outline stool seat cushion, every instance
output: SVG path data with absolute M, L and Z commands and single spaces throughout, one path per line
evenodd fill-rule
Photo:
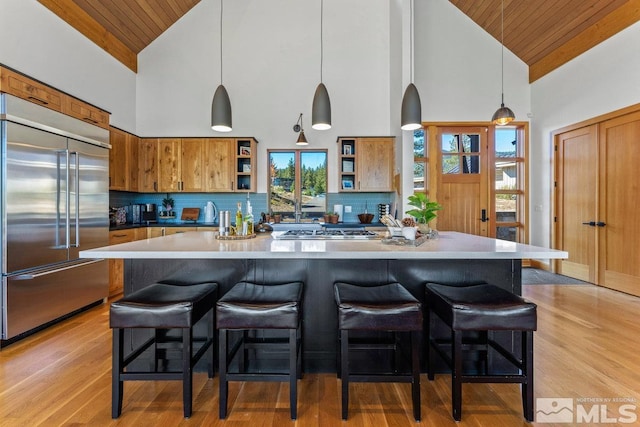
M 339 329 L 344 330 L 354 329 L 365 330 L 410 331 L 422 330 L 423 324 L 423 316 L 420 302 L 398 282 L 379 286 L 360 286 L 339 282 L 334 284 L 335 299 L 338 306 L 339 316 Z
M 521 297 L 494 285 L 487 284 L 467 286 L 451 286 L 436 284 L 426 284 L 426 300 L 430 309 L 434 312 L 453 329 L 458 330 L 537 330 L 537 306 Z
M 298 328 L 303 286 L 302 282 L 296 282 L 274 285 L 261 285 L 248 282 L 241 282 L 234 285 L 217 303 L 217 329 L 293 329 Z
M 200 284 L 186 285 L 153 284 L 134 292 L 111 304 L 110 311 L 110 328 L 189 328 L 207 312 L 213 308 L 216 300 L 218 284 L 214 283 L 204 283 Z

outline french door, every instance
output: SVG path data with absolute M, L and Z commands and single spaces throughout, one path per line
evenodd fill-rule
M 414 135 L 414 192 L 425 192 L 432 201 L 436 201 L 443 206 L 432 226 L 443 231 L 455 231 L 519 242 L 527 243 L 526 220 L 527 203 L 526 184 L 527 167 L 526 154 L 528 124 L 522 123 L 511 126 L 498 127 L 486 124 L 460 125 L 435 124 L 426 126 L 425 130 L 418 130 Z

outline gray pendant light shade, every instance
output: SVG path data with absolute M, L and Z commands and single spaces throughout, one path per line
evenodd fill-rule
M 320 83 L 317 87 L 314 95 L 312 109 L 312 128 L 318 130 L 326 130 L 331 128 L 331 108 L 330 99 L 326 88 L 324 84 Z
M 222 84 L 218 86 L 213 98 L 211 113 L 211 126 L 214 131 L 223 132 L 228 132 L 232 130 L 232 111 L 229 96 L 224 86 Z
M 412 82 L 407 87 L 404 94 L 401 111 L 401 130 L 414 130 L 422 128 L 421 117 L 422 117 L 421 110 L 421 102 L 419 94 L 416 87 Z
M 495 112 L 492 118 L 492 122 L 497 125 L 505 125 L 509 123 L 515 119 L 515 115 L 511 109 L 507 107 L 505 107 L 504 103 L 501 103 L 501 107 Z
M 223 46 L 222 39 L 223 33 L 222 29 L 223 19 L 223 0 L 220 0 L 220 84 L 217 88 L 213 96 L 211 112 L 211 127 L 214 131 L 223 132 L 230 132 L 232 129 L 232 113 L 230 99 L 226 89 L 222 83 L 223 69 L 222 65 L 223 63 Z

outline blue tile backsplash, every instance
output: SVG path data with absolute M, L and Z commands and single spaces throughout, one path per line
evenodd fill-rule
M 341 221 L 347 223 L 359 223 L 357 215 L 365 212 L 365 206 L 369 214 L 375 214 L 373 222 L 379 222 L 378 213 L 378 204 L 392 203 L 394 194 L 390 193 L 327 193 L 327 210 L 333 210 L 336 203 L 352 207 L 352 213 L 344 213 Z M 199 221 L 204 221 L 204 207 L 208 201 L 212 201 L 218 210 L 228 210 L 235 213 L 238 202 L 242 202 L 245 210 L 247 198 L 247 193 L 170 193 L 176 204 L 174 208 L 179 219 L 183 208 L 201 208 Z M 110 191 L 110 207 L 118 207 L 140 203 L 156 203 L 159 210 L 162 205 L 162 199 L 166 197 L 166 193 L 137 193 Z M 254 215 L 257 219 L 261 212 L 267 212 L 267 193 L 248 193 L 253 209 Z

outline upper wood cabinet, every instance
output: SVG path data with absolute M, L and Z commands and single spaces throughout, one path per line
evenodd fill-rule
M 102 128 L 109 129 L 109 113 L 89 104 L 21 74 L 7 68 L 0 67 L 0 91 L 14 95 L 53 110 L 66 114 Z
M 139 142 L 138 163 L 138 170 L 139 174 L 138 185 L 138 191 L 143 193 L 156 192 L 158 191 L 159 168 L 158 167 L 158 139 L 152 138 L 140 138 Z
M 207 142 L 204 147 L 204 166 L 205 188 L 207 192 L 234 192 L 234 180 L 235 146 L 236 146 L 235 139 L 212 138 L 207 140 Z
M 63 100 L 62 111 L 64 113 L 94 125 L 108 129 L 109 127 L 109 113 L 91 105 L 70 96 L 65 95 Z
M 203 150 L 207 139 L 199 138 L 188 138 L 178 139 L 160 138 L 158 141 L 158 148 L 159 182 L 157 191 L 162 192 L 204 192 L 203 162 L 204 157 Z
M 393 191 L 394 148 L 395 142 L 395 137 L 342 137 L 337 140 L 339 152 L 338 158 L 339 186 L 341 192 L 386 192 Z
M 46 85 L 31 79 L 23 75 L 6 68 L 0 67 L 0 91 L 5 92 L 57 111 L 62 112 L 63 106 L 63 99 L 66 95 Z
M 138 176 L 139 138 L 136 136 L 116 128 L 110 127 L 110 143 L 112 147 L 109 154 L 109 186 L 110 190 L 132 191 L 138 191 Z

